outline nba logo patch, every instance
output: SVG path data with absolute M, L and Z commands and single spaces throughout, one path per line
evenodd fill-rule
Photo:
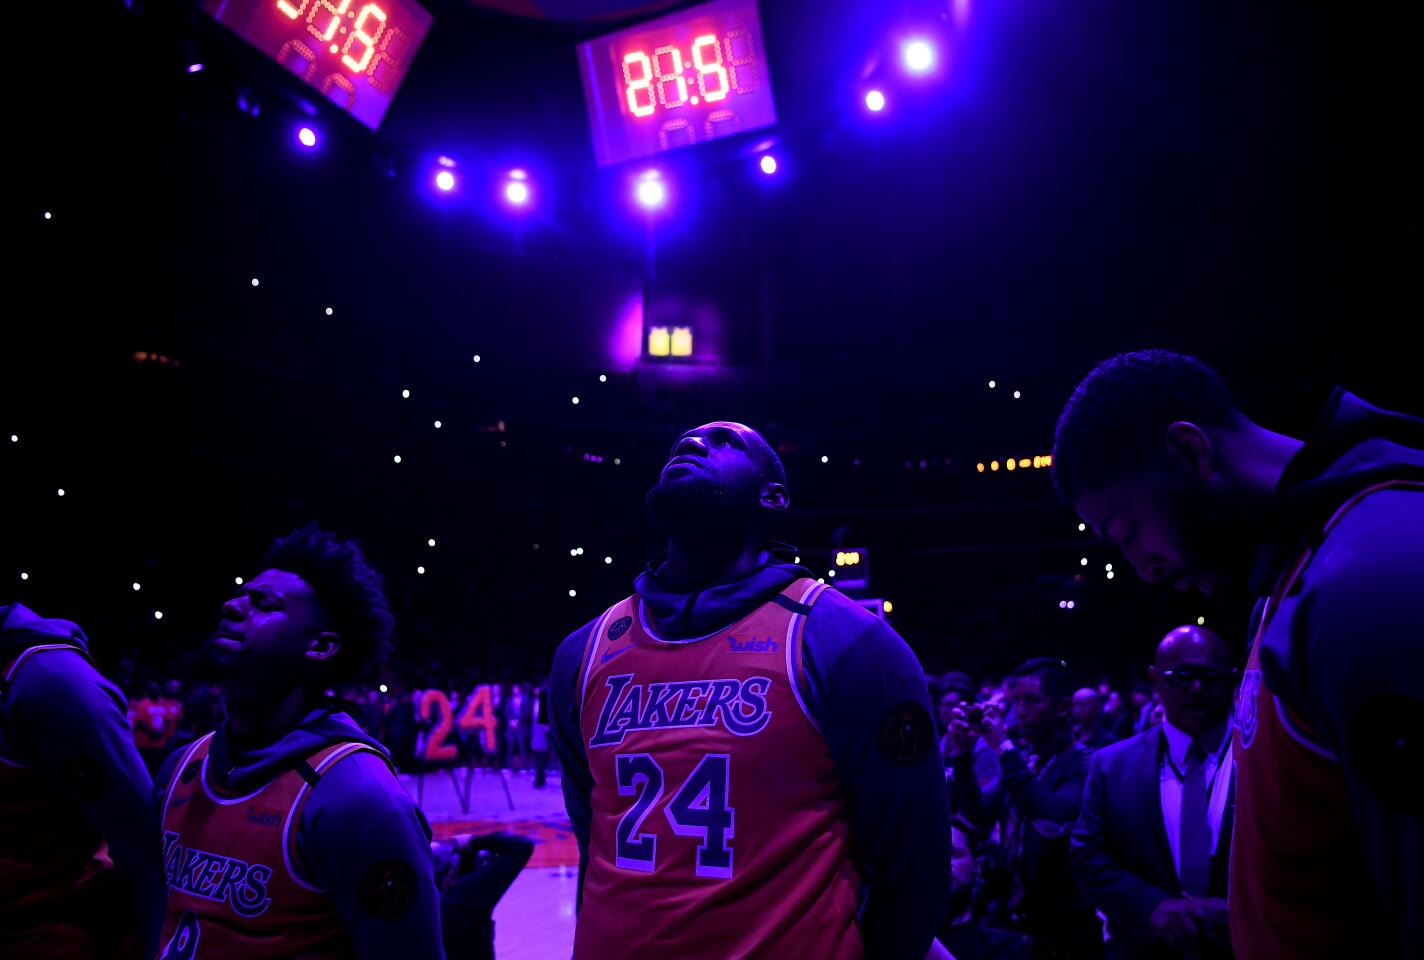
M 1257 709 L 1262 678 L 1260 669 L 1251 669 L 1244 672 L 1237 698 L 1235 723 L 1240 735 L 1240 741 L 1243 749 L 1250 747 L 1256 735 L 1258 722 Z

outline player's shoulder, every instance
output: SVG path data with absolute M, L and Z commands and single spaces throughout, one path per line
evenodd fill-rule
M 32 652 L 11 676 L 6 696 L 10 709 L 22 703 L 37 709 L 87 710 L 92 709 L 108 709 L 115 704 L 122 713 L 127 711 L 126 701 L 121 691 L 97 670 L 87 653 L 77 647 L 61 646 Z
M 828 587 L 817 597 L 807 618 L 808 632 L 813 632 L 818 636 L 824 636 L 828 633 L 854 638 L 868 639 L 872 642 L 876 639 L 897 644 L 904 642 L 884 618 L 873 613 L 860 603 L 835 589 Z

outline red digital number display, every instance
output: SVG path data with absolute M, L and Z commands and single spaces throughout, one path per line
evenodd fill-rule
M 776 115 L 764 54 L 756 0 L 717 0 L 579 45 L 579 60 L 598 165 L 608 165 L 775 124 Z
M 432 16 L 412 0 L 382 0 L 368 3 L 361 0 L 203 0 L 204 11 L 280 64 L 340 108 L 373 130 L 378 128 L 432 22 Z

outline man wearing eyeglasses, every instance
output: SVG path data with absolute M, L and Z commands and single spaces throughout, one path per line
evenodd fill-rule
M 1074 878 L 1086 898 L 1107 916 L 1117 958 L 1231 957 L 1225 900 L 1233 811 L 1229 713 L 1236 676 L 1229 647 L 1214 633 L 1202 627 L 1188 626 L 1171 631 L 1160 643 L 1150 673 L 1166 715 L 1162 725 L 1096 752 L 1091 762 L 1082 808 L 1073 836 L 1070 857 Z

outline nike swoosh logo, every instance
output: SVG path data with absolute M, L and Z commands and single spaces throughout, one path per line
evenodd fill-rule
M 604 654 L 601 659 L 601 663 L 605 663 L 625 652 L 632 648 L 629 646 L 616 651 L 609 652 Z

